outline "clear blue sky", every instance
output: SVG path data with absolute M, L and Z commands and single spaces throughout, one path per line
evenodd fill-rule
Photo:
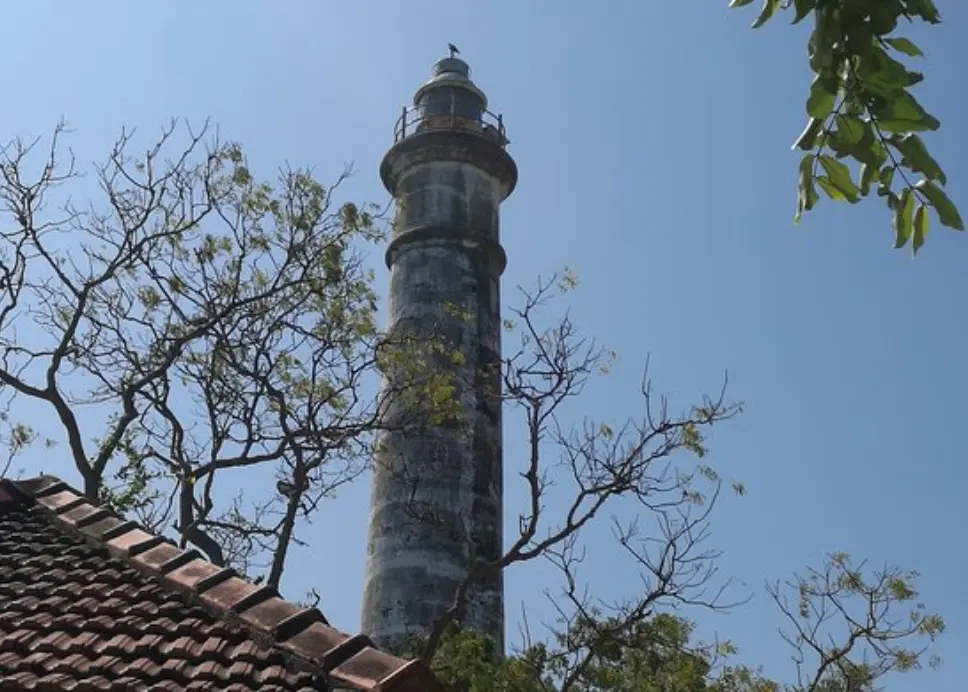
M 939 650 L 945 667 L 890 682 L 891 690 L 960 690 L 968 670 L 962 651 L 967 644 L 965 463 L 960 434 L 968 417 L 968 310 L 968 237 L 934 227 L 920 259 L 890 249 L 889 217 L 877 200 L 853 209 L 825 202 L 797 228 L 792 227 L 796 157 L 788 147 L 802 127 L 807 75 L 804 32 L 778 24 L 755 33 L 747 28 L 755 12 L 727 12 L 725 0 L 649 2 L 396 2 L 371 0 L 204 3 L 33 2 L 6 6 L 1 136 L 42 135 L 63 115 L 77 131 L 72 141 L 84 163 L 100 156 L 123 125 L 155 129 L 171 116 L 214 119 L 227 137 L 243 141 L 257 173 L 269 176 L 282 161 L 314 165 L 324 181 L 352 160 L 360 172 L 347 189 L 355 199 L 386 200 L 376 172 L 398 112 L 451 40 L 460 47 L 495 110 L 504 113 L 521 182 L 503 211 L 503 240 L 510 259 L 504 291 L 571 263 L 582 280 L 571 307 L 578 323 L 622 354 L 622 363 L 607 387 L 597 387 L 583 405 L 593 416 L 618 419 L 637 412 L 636 384 L 643 358 L 651 352 L 656 385 L 682 404 L 717 386 L 724 369 L 748 412 L 715 434 L 712 461 L 725 475 L 745 481 L 749 496 L 725 499 L 716 518 L 714 540 L 725 552 L 721 570 L 756 587 L 840 550 L 921 570 L 924 601 L 947 617 L 950 626 Z M 288 571 L 286 591 L 295 598 L 316 585 L 326 614 L 344 630 L 358 628 L 368 487 L 354 486 L 324 511 Z M 944 124 L 928 141 L 951 179 L 950 191 L 968 214 L 968 143 L 961 127 L 968 110 L 962 87 L 968 8 L 959 0 L 939 2 L 947 24 L 912 35 L 928 52 L 927 81 L 916 93 Z M 775 631 L 778 621 L 766 598 L 760 597 L 728 618 L 689 613 L 740 645 L 743 659 L 787 680 L 792 669 Z M 541 605 L 542 572 L 523 567 L 507 576 L 510 632 L 522 601 Z M 586 574 L 617 594 L 634 585 L 635 577 L 599 563 Z M 37 457 L 35 467 L 79 480 L 61 460 Z M 506 465 L 514 469 L 522 440 L 508 428 Z

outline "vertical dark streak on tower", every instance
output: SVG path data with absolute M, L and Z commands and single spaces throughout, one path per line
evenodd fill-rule
M 388 650 L 400 650 L 412 635 L 425 635 L 439 616 L 451 605 L 457 588 L 476 562 L 496 560 L 502 551 L 503 485 L 500 396 L 501 330 L 499 279 L 507 261 L 499 239 L 499 204 L 514 190 L 518 169 L 507 152 L 503 120 L 486 111 L 486 97 L 470 80 L 468 64 L 454 56 L 436 62 L 432 79 L 416 92 L 413 109 L 405 112 L 395 130 L 395 143 L 381 163 L 381 179 L 397 201 L 394 234 L 385 258 L 390 269 L 389 332 L 420 337 L 442 336 L 463 357 L 433 361 L 454 376 L 461 424 L 425 425 L 416 430 L 383 433 L 375 456 L 363 608 L 363 630 Z M 492 636 L 502 650 L 504 630 L 503 577 L 498 575 L 471 588 L 463 625 Z M 414 504 L 432 507 L 435 521 L 416 521 Z M 409 414 L 391 406 L 386 415 L 391 428 Z

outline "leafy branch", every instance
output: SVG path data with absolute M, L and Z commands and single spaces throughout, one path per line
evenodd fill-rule
M 943 191 L 948 179 L 918 133 L 938 130 L 941 122 L 928 112 L 908 90 L 923 80 L 923 73 L 910 70 L 897 57 L 923 57 L 923 51 L 906 37 L 894 34 L 901 19 L 938 24 L 942 20 L 933 0 L 765 0 L 752 28 L 760 28 L 780 11 L 793 10 L 795 25 L 813 13 L 816 24 L 808 42 L 809 62 L 814 75 L 806 104 L 808 122 L 793 146 L 805 152 L 799 164 L 796 222 L 819 201 L 818 186 L 830 199 L 856 204 L 874 188 L 892 212 L 895 249 L 910 244 L 914 255 L 923 247 L 929 228 L 928 208 L 933 209 L 942 225 L 962 232 L 965 225 L 953 201 Z M 747 6 L 754 0 L 731 0 L 730 8 Z M 853 161 L 859 169 L 854 173 L 844 160 Z
M 874 692 L 876 682 L 889 673 L 910 671 L 920 669 L 925 661 L 933 668 L 941 662 L 936 656 L 926 656 L 929 647 L 922 643 L 912 649 L 912 641 L 927 639 L 930 644 L 945 630 L 944 620 L 938 615 L 929 613 L 919 601 L 915 583 L 918 576 L 916 572 L 893 567 L 876 570 L 865 570 L 865 563 L 856 564 L 844 553 L 831 554 L 821 569 L 809 569 L 805 576 L 799 576 L 783 585 L 778 582 L 768 587 L 769 593 L 792 628 L 779 633 L 792 648 L 798 683 L 788 688 L 792 692 Z

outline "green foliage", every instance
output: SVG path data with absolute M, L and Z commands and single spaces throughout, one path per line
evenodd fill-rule
M 562 689 L 563 684 L 572 689 L 588 692 L 707 692 L 706 676 L 711 666 L 704 655 L 687 651 L 692 626 L 686 621 L 670 615 L 661 615 L 637 625 L 628 635 L 605 640 L 598 637 L 597 633 L 613 624 L 590 616 L 581 620 L 566 634 L 558 635 L 554 646 L 543 643 L 531 645 L 517 655 L 502 658 L 495 655 L 492 642 L 484 636 L 452 625 L 443 639 L 433 664 L 434 672 L 453 689 L 465 692 L 545 692 Z M 581 650 L 581 670 L 577 674 L 571 652 Z
M 30 426 L 16 420 L 11 420 L 8 410 L 1 410 L 0 415 L 0 439 L 0 447 L 6 447 L 6 458 L 0 457 L 0 478 L 6 477 L 10 472 L 14 459 L 32 445 L 38 438 L 37 432 Z M 51 441 L 47 441 L 49 446 Z
M 621 628 L 615 618 L 605 618 L 600 621 L 590 615 L 579 620 L 566 637 L 557 637 L 561 646 L 573 648 L 577 641 L 588 651 L 585 666 L 579 669 L 579 689 L 607 691 L 648 692 L 663 690 L 671 692 L 705 692 L 711 665 L 708 656 L 701 650 L 693 651 L 690 645 L 692 625 L 685 620 L 668 614 L 661 614 L 636 623 L 631 628 Z M 557 672 L 567 680 L 570 671 L 563 665 L 559 664 Z M 616 632 L 620 634 L 602 638 L 602 632 Z
M 116 485 L 112 486 L 103 480 L 100 493 L 100 502 L 123 517 L 142 512 L 159 499 L 161 495 L 152 486 L 152 482 L 158 480 L 161 474 L 151 470 L 146 458 L 133 447 L 130 438 L 122 445 L 126 458 L 125 462 L 114 475 Z
M 735 655 L 736 651 L 728 642 L 712 646 L 697 645 L 691 641 L 693 625 L 685 619 L 669 614 L 660 614 L 638 622 L 631 628 L 617 627 L 617 620 L 589 613 L 564 634 L 555 635 L 553 642 L 532 644 L 517 654 L 503 658 L 495 655 L 491 640 L 477 633 L 450 626 L 433 661 L 434 673 L 452 689 L 464 692 L 553 692 L 564 690 L 579 692 L 777 692 L 777 685 L 744 666 L 725 667 L 716 673 L 715 660 Z
M 792 11 L 794 25 L 813 13 L 816 22 L 808 44 L 809 64 L 814 75 L 805 104 L 808 123 L 793 146 L 808 153 L 799 162 L 796 222 L 819 201 L 818 187 L 830 199 L 854 204 L 869 195 L 873 181 L 878 181 L 877 195 L 885 199 L 893 217 L 895 249 L 910 244 L 914 255 L 922 248 L 928 228 L 927 208 L 933 209 L 942 225 L 962 231 L 965 227 L 956 207 L 942 188 L 948 181 L 939 163 L 930 155 L 918 132 L 936 131 L 941 123 L 914 98 L 909 89 L 923 80 L 922 73 L 910 70 L 900 59 L 923 57 L 923 51 L 906 37 L 895 34 L 901 18 L 936 24 L 942 20 L 933 0 L 765 0 L 752 28 L 759 28 L 782 10 Z M 732 0 L 729 7 L 745 7 L 753 0 Z M 853 162 L 857 169 L 854 173 L 845 161 Z
M 541 673 L 544 663 L 543 647 L 535 647 L 521 657 L 502 657 L 497 654 L 492 640 L 485 636 L 469 630 L 463 630 L 451 623 L 441 641 L 441 645 L 433 662 L 433 669 L 438 678 L 453 689 L 463 692 L 546 692 L 547 688 L 542 685 Z
M 460 403 L 456 397 L 458 378 L 454 368 L 464 365 L 465 356 L 459 348 L 450 344 L 438 334 L 420 338 L 409 335 L 401 336 L 392 335 L 382 342 L 378 350 L 375 365 L 384 377 L 384 390 L 392 393 L 396 415 L 393 419 L 405 418 L 412 421 L 414 425 L 438 425 L 458 422 L 461 409 Z

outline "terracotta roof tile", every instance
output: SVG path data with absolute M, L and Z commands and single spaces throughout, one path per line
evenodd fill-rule
M 93 505 L 56 478 L 44 477 L 23 482 L 0 480 L 0 692 L 11 690 L 126 690 L 220 690 L 278 692 L 325 690 L 330 684 L 375 692 L 440 692 L 443 688 L 420 662 L 408 662 L 376 650 L 366 636 L 350 636 L 333 629 L 318 610 L 302 608 L 281 598 L 272 588 L 254 585 L 219 567 Z

